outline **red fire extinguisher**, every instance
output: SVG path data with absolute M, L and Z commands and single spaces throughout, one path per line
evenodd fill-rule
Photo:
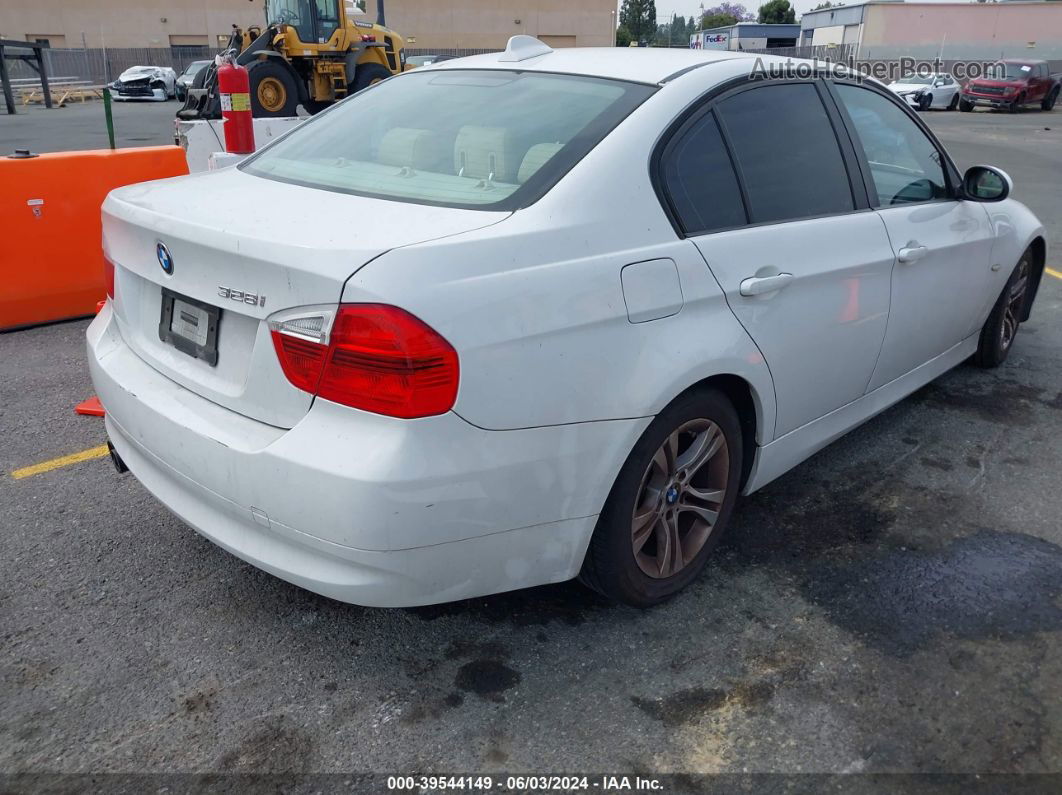
M 219 66 L 217 73 L 224 132 L 225 148 L 228 153 L 247 154 L 255 152 L 254 134 L 249 92 L 249 79 L 247 70 L 230 57 Z

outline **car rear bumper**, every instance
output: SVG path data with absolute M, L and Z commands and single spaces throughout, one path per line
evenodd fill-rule
M 301 422 L 288 431 L 265 425 L 207 401 L 155 371 L 123 343 L 108 303 L 88 329 L 88 351 L 93 384 L 107 412 L 106 427 L 113 445 L 130 470 L 155 497 L 198 532 L 239 557 L 283 579 L 332 598 L 370 606 L 402 606 L 435 603 L 569 579 L 578 572 L 592 530 L 616 472 L 648 420 L 632 420 L 509 431 L 483 431 L 451 413 L 409 422 L 383 417 L 318 400 Z

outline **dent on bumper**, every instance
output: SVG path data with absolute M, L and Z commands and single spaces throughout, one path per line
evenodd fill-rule
M 412 421 L 395 420 L 319 401 L 293 430 L 273 428 L 215 405 L 160 375 L 122 342 L 108 304 L 88 329 L 89 365 L 98 395 L 108 411 L 107 428 L 113 443 L 133 473 L 157 498 L 199 532 L 245 560 L 303 587 L 341 600 L 370 605 L 424 604 L 568 579 L 577 572 L 596 519 L 617 470 L 648 419 L 509 431 L 483 431 L 452 414 Z

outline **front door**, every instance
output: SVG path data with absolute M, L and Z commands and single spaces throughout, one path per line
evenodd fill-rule
M 905 110 L 885 96 L 862 86 L 838 84 L 835 91 L 854 129 L 872 185 L 868 186 L 878 214 L 884 222 L 896 259 L 892 281 L 888 328 L 877 367 L 869 386 L 872 390 L 893 380 L 946 351 L 977 330 L 990 275 L 991 230 L 988 216 L 982 204 L 957 200 L 948 176 L 943 154 Z

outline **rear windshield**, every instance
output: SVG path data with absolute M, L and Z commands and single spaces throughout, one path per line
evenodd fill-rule
M 401 201 L 475 209 L 508 210 L 526 206 L 539 198 L 614 127 L 654 90 L 651 86 L 590 77 L 494 70 L 425 71 L 386 80 L 332 107 L 240 166 L 246 173 L 316 188 Z

